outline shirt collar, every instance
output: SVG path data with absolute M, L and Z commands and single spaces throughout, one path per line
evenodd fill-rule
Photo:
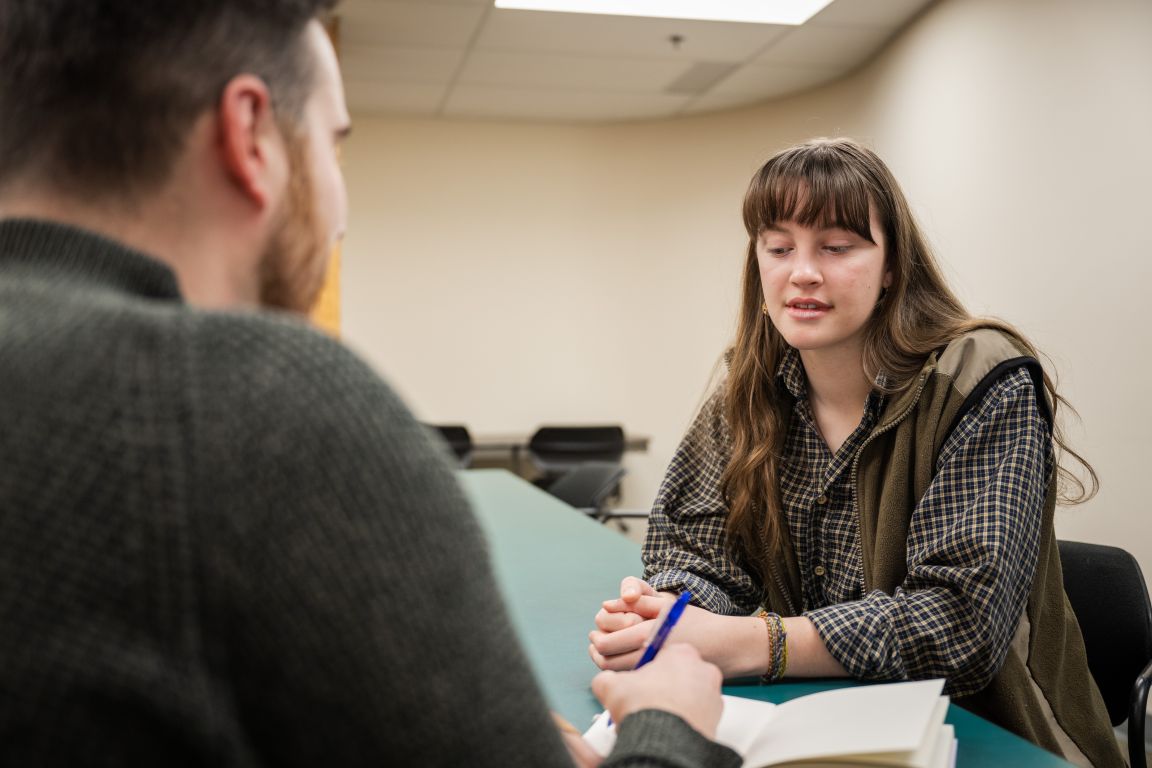
M 776 369 L 776 381 L 781 385 L 797 400 L 807 399 L 807 381 L 805 372 L 797 350 L 791 346 L 787 346 L 785 352 Z
M 32 268 L 54 274 L 62 278 L 156 299 L 182 301 L 175 274 L 167 265 L 144 253 L 92 232 L 61 223 L 34 219 L 0 219 L 0 266 L 17 269 Z
M 778 386 L 782 387 L 798 401 L 808 399 L 806 374 L 798 350 L 791 346 L 787 346 L 784 354 L 777 367 L 775 376 Z M 884 400 L 883 392 L 889 379 L 882 371 L 876 377 L 873 388 L 869 394 L 866 406 L 866 413 L 876 414 Z

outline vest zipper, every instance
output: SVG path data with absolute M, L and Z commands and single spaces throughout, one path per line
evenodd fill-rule
M 870 434 L 861 446 L 853 460 L 851 475 L 851 486 L 856 502 L 857 528 L 856 534 L 861 555 L 861 599 L 867 594 L 867 586 L 863 567 L 864 553 L 862 539 L 862 519 L 857 482 L 859 460 L 864 451 L 872 441 L 900 424 L 911 412 L 913 408 L 917 405 L 928 378 L 927 374 L 921 374 L 916 391 L 909 404 L 902 412 Z
M 790 593 L 786 588 L 773 561 L 769 561 L 768 565 L 770 573 L 785 602 L 785 607 L 789 616 L 795 616 L 800 615 L 792 601 Z

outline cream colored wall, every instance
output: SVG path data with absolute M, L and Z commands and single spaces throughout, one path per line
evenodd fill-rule
M 1069 427 L 1076 446 L 1096 465 L 1102 484 L 1100 496 L 1088 505 L 1062 510 L 1057 521 L 1058 536 L 1121 545 L 1138 555 L 1146 574 L 1152 576 L 1152 508 L 1146 494 L 1152 409 L 1148 399 L 1152 338 L 1145 297 L 1152 286 L 1152 142 L 1152 5 L 1144 0 L 1114 0 L 1092 4 L 1060 0 L 943 2 L 868 73 L 876 86 L 865 119 L 882 151 L 922 213 L 935 244 L 951 266 L 957 286 L 973 311 L 995 313 L 1019 325 L 1051 356 L 1063 390 L 1083 419 Z
M 1060 513 L 1060 536 L 1124 545 L 1152 572 L 1152 539 L 1144 477 L 1152 420 L 1148 398 L 1150 330 L 1142 309 L 1152 284 L 1152 143 L 1152 6 L 1144 0 L 943 0 L 917 21 L 875 61 L 848 79 L 799 97 L 738 111 L 678 120 L 617 125 L 571 126 L 358 118 L 345 156 L 352 206 L 343 282 L 345 337 L 387 375 L 424 419 L 467 422 L 475 432 L 529 430 L 542 422 L 618 421 L 653 438 L 649 454 L 628 456 L 627 504 L 646 506 L 731 332 L 744 243 L 738 208 L 747 178 L 772 151 L 814 135 L 853 135 L 878 149 L 898 175 L 957 287 L 974 312 L 992 312 L 1018 325 L 1050 354 L 1064 389 L 1084 418 L 1072 436 L 1098 468 L 1104 488 L 1095 502 Z

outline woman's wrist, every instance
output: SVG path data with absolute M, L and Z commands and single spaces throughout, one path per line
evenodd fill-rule
M 767 671 L 770 662 L 769 651 L 766 640 L 765 622 L 756 616 L 720 617 L 728 626 L 718 626 L 716 632 L 710 634 L 710 652 L 703 655 L 722 669 L 725 678 L 756 677 L 763 675 Z
M 756 617 L 764 622 L 766 633 L 766 638 L 768 653 L 767 669 L 762 675 L 762 681 L 768 683 L 774 682 L 784 677 L 787 671 L 788 659 L 788 634 L 782 617 L 776 613 L 763 610 Z

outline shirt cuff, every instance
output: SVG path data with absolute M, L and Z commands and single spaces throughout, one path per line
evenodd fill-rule
M 690 591 L 692 595 L 691 603 L 718 615 L 739 615 L 746 612 L 740 611 L 723 591 L 710 582 L 686 571 L 673 570 L 657 573 L 646 581 L 654 590 L 678 593 Z
M 626 717 L 618 726 L 618 736 L 614 749 L 603 766 L 666 766 L 670 768 L 694 768 L 698 766 L 710 768 L 737 768 L 742 765 L 742 758 L 734 750 L 706 738 L 676 715 L 660 710 L 643 710 Z
M 871 604 L 867 599 L 829 606 L 805 612 L 803 615 L 811 621 L 830 654 L 839 662 L 852 677 L 868 680 L 901 680 L 907 677 L 905 668 L 890 620 L 881 607 Z

